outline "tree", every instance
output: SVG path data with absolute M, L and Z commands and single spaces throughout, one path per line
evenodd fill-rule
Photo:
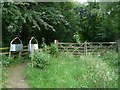
M 108 2 L 104 3 L 90 2 L 83 4 L 82 4 L 75 2 L 60 2 L 62 3 L 57 2 L 51 3 L 53 2 L 46 2 L 48 3 L 42 2 L 34 2 L 30 3 L 26 2 L 22 3 L 21 2 L 17 3 L 13 2 L 6 2 L 8 3 L 4 3 L 3 8 L 2 22 L 4 23 L 2 24 L 3 30 L 3 44 L 7 46 L 8 46 L 10 42 L 15 36 L 19 36 L 22 40 L 25 46 L 26 45 L 27 45 L 29 40 L 32 36 L 36 37 L 39 42 L 42 42 L 42 38 L 45 38 L 45 42 L 49 44 L 50 43 L 54 41 L 54 39 L 56 39 L 61 42 L 76 42 L 76 37 L 73 36 L 77 35 L 78 36 L 77 42 L 79 42 L 78 40 L 84 42 L 85 40 L 90 41 L 115 41 L 118 37 L 120 33 L 118 28 L 119 10 L 119 4 L 117 3 L 110 3 Z
M 78 13 L 80 18 L 81 26 L 82 29 L 81 32 L 85 40 L 90 41 L 115 41 L 117 39 L 118 31 L 118 3 L 104 2 L 105 3 L 90 2 L 89 4 L 84 7 L 79 7 L 78 9 L 79 13 Z
M 21 32 L 27 32 L 27 34 L 30 38 L 32 36 L 36 36 L 36 31 L 38 36 L 39 36 L 39 34 L 42 30 L 42 33 L 44 33 L 43 31 L 54 31 L 54 32 L 56 31 L 53 26 L 52 25 L 59 23 L 63 21 L 64 17 L 62 16 L 58 10 L 53 7 L 49 7 L 47 6 L 43 3 L 4 3 L 3 10 L 3 29 L 6 31 L 3 31 L 3 36 L 4 34 L 3 38 L 5 35 L 9 35 L 12 37 L 7 37 L 5 41 L 8 40 L 10 43 L 10 39 L 11 39 L 16 36 L 19 36 L 21 35 Z M 23 30 L 26 28 L 27 31 Z M 25 38 L 29 38 L 27 37 L 25 37 Z M 25 36 L 21 36 L 22 37 L 23 37 Z M 49 24 L 53 24 L 51 25 Z M 40 37 L 36 37 L 38 38 Z

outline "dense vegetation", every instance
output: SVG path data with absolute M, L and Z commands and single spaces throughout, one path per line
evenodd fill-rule
M 7 82 L 6 78 L 6 74 L 7 72 L 6 68 L 9 67 L 12 62 L 15 62 L 11 59 L 10 59 L 6 56 L 0 56 L 0 77 L 1 75 L 0 82 L 0 89 L 4 87 L 5 87 L 6 82 Z
M 102 57 L 101 56 L 97 56 L 89 55 L 86 57 L 85 56 L 75 57 L 69 53 L 65 53 L 61 52 L 57 57 L 55 56 L 48 57 L 50 58 L 49 64 L 43 68 L 41 69 L 38 67 L 33 68 L 31 67 L 31 63 L 29 63 L 25 71 L 25 76 L 27 80 L 30 87 L 35 88 L 81 88 L 79 87 L 86 88 L 118 88 L 118 74 L 117 57 L 118 57 L 116 52 L 112 51 L 115 53 L 110 52 L 106 52 L 107 55 Z M 42 57 L 41 61 L 45 60 L 49 60 L 45 57 L 39 55 L 39 57 Z M 39 64 L 45 63 L 43 62 L 39 62 Z M 46 55 L 48 55 L 47 53 Z M 113 56 L 110 56 L 111 55 Z
M 14 57 L 9 58 L 9 57 L 5 55 L 1 55 L 3 56 L 0 56 L 0 77 L 1 75 L 0 82 L 0 90 L 2 88 L 6 88 L 6 86 L 8 82 L 7 77 L 9 68 L 12 66 L 14 66 L 25 62 L 29 59 L 24 58 L 26 57 L 22 58 L 20 59 L 22 60 L 18 60 L 18 58 L 14 58 Z
M 45 38 L 45 42 L 47 43 L 51 43 L 55 39 L 62 42 L 82 42 L 86 40 L 89 41 L 114 41 L 118 38 L 119 34 L 119 29 L 118 25 L 119 17 L 119 3 L 117 2 L 109 2 L 103 3 L 91 2 L 84 4 L 79 3 L 75 2 L 60 2 L 62 3 L 56 2 L 50 2 L 44 3 L 46 2 L 25 3 L 6 2 L 3 6 L 2 24 L 3 30 L 3 46 L 8 46 L 10 41 L 16 36 L 19 36 L 22 40 L 25 45 L 27 45 L 30 38 L 30 37 L 34 36 L 39 40 L 39 44 L 42 40 L 42 38 Z

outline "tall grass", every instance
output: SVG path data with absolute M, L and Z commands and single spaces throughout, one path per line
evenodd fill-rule
M 114 69 L 118 69 L 118 55 L 116 51 L 114 50 L 108 50 L 110 51 L 106 51 L 106 53 L 105 53 L 101 56 L 102 60 L 106 62 L 110 67 Z
M 28 83 L 31 87 L 36 88 L 117 88 L 118 86 L 118 76 L 111 67 L 106 61 L 104 61 L 102 57 L 94 56 L 90 55 L 86 57 L 84 56 L 79 57 L 75 57 L 69 53 L 58 53 L 60 54 L 56 57 L 52 57 L 50 61 L 50 65 L 49 65 L 45 68 L 41 69 L 37 68 L 32 68 L 30 64 L 27 65 L 25 72 L 25 76 Z

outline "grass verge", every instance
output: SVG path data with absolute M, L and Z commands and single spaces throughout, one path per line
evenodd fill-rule
M 103 60 L 104 58 L 96 56 L 94 56 L 90 55 L 86 57 L 84 56 L 78 57 L 74 57 L 74 56 L 70 54 L 60 53 L 58 57 L 51 57 L 50 64 L 46 67 L 42 69 L 37 68 L 33 68 L 32 69 L 31 64 L 28 64 L 25 71 L 25 76 L 28 83 L 30 87 L 35 88 L 118 88 L 118 74 L 116 73 L 115 72 L 114 68 L 111 68 L 111 67 L 107 62 Z

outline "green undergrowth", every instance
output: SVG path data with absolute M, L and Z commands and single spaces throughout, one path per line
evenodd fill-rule
M 31 63 L 29 63 L 26 67 L 25 73 L 25 77 L 30 87 L 35 88 L 118 88 L 118 74 L 115 72 L 114 65 L 110 64 L 112 62 L 112 58 L 108 64 L 108 61 L 110 60 L 107 60 L 109 56 L 104 57 L 89 55 L 85 57 L 86 56 L 75 57 L 69 53 L 59 53 L 59 55 L 57 56 L 52 56 L 50 59 L 50 63 L 46 67 L 41 69 L 36 67 L 34 68 L 31 67 Z
M 9 58 L 9 57 L 5 55 L 1 55 L 3 56 L 0 56 L 0 60 L 1 66 L 0 70 L 1 76 L 0 81 L 1 85 L 0 83 L 1 87 L 0 88 L 6 88 L 7 81 L 7 77 L 8 71 L 10 67 L 15 66 L 17 65 L 25 62 L 28 61 L 28 60 L 22 57 L 21 57 L 19 61 L 18 58 L 12 58 L 14 57 Z
M 0 77 L 2 77 L 2 62 L 0 62 Z M 0 90 L 1 90 L 2 86 L 2 78 L 0 78 Z
M 107 52 L 102 55 L 101 56 L 102 60 L 106 62 L 110 67 L 114 69 L 118 69 L 118 55 L 116 51 L 114 50 L 108 50 L 110 51 L 105 51 Z

